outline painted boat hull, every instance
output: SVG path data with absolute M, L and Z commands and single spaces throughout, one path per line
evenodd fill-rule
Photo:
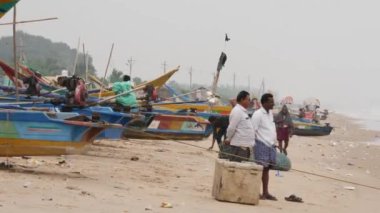
M 89 107 L 87 108 L 81 109 L 77 109 L 74 111 L 87 116 L 91 116 L 95 113 L 98 113 L 101 121 L 104 121 L 109 123 L 120 124 L 124 127 L 128 122 L 132 120 L 133 116 L 130 114 L 115 112 L 109 107 Z M 97 138 L 98 139 L 104 139 L 102 138 L 111 139 L 118 139 L 122 138 L 124 129 L 119 128 L 108 128 L 100 134 Z
M 174 110 L 187 110 L 194 109 L 198 112 L 208 112 L 217 113 L 223 115 L 229 115 L 232 109 L 232 107 L 230 106 L 216 106 L 210 107 L 209 105 L 205 104 L 168 104 L 163 107 Z
M 200 117 L 190 116 L 171 115 L 157 114 L 153 113 L 146 116 L 148 120 L 147 123 L 147 127 L 144 129 L 133 129 L 133 127 L 128 128 L 124 133 L 124 138 L 145 139 L 168 140 L 201 140 L 205 138 L 209 137 L 212 132 L 212 127 L 208 121 Z
M 9 139 L 0 138 L 0 156 L 4 157 L 25 156 L 47 156 L 66 155 L 81 154 L 85 151 L 85 147 L 90 143 L 88 142 L 74 143 L 70 141 L 59 141 L 61 142 L 53 141 L 38 140 L 22 139 Z
M 96 112 L 99 116 L 99 120 L 109 123 L 116 124 L 120 124 L 124 126 L 134 117 L 130 114 L 122 113 L 118 112 L 114 112 L 111 107 L 97 107 L 75 108 L 68 108 L 64 109 L 64 107 L 60 106 L 55 106 L 51 104 L 18 104 L 25 109 L 41 110 L 57 112 L 68 112 L 79 113 L 79 114 L 91 117 Z M 97 139 L 121 139 L 123 132 L 123 128 L 108 128 L 98 135 Z M 10 106 L 6 106 L 9 108 Z
M 294 135 L 303 136 L 325 136 L 330 135 L 330 134 L 334 128 L 328 125 L 324 126 L 308 124 L 308 125 L 297 124 L 295 128 L 293 133 Z
M 5 111 L 0 111 L 0 156 L 12 157 L 13 156 L 22 156 L 26 155 L 30 156 L 37 155 L 63 155 L 80 153 L 86 145 L 92 143 L 99 134 L 107 128 L 113 126 L 104 124 L 69 120 L 80 114 L 74 113 L 51 113 L 41 112 L 21 111 L 7 110 Z
M 200 134 L 192 134 L 186 133 L 188 134 L 179 131 L 175 131 L 171 132 L 162 130 L 154 131 L 144 130 L 143 133 L 139 130 L 130 129 L 126 129 L 124 132 L 124 136 L 125 138 L 134 139 L 157 140 L 186 140 L 197 141 L 202 140 L 206 137 L 205 136 Z

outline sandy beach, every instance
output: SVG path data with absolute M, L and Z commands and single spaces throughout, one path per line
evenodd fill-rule
M 90 147 L 86 154 L 73 156 L 17 158 L 8 158 L 15 168 L 0 170 L 0 212 L 122 212 L 289 212 L 377 212 L 380 199 L 380 191 L 352 184 L 335 181 L 294 171 L 281 172 L 282 177 L 275 176 L 276 172 L 271 171 L 270 190 L 280 201 L 262 201 L 256 206 L 220 202 L 213 199 L 211 194 L 215 160 L 218 154 L 208 151 L 170 141 L 120 140 L 118 141 L 100 141 Z M 328 121 L 336 128 L 329 137 L 292 137 L 288 151 L 294 169 L 301 170 L 373 186 L 380 187 L 380 146 L 370 143 L 380 136 L 380 132 L 364 130 L 353 119 L 332 113 Z M 293 203 L 285 201 L 283 197 L 295 194 L 303 198 L 304 203 Z M 210 147 L 210 139 L 199 142 L 185 142 L 206 148 Z M 160 208 L 162 202 L 169 202 L 174 208 Z M 355 187 L 353 191 L 345 187 Z M 7 161 L 4 157 L 0 161 Z

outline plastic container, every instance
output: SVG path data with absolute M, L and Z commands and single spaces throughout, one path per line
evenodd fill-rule
M 222 159 L 216 159 L 213 188 L 212 195 L 216 200 L 230 202 L 245 204 L 255 205 L 259 205 L 259 198 L 261 186 L 261 180 L 263 167 L 252 162 L 241 162 L 243 163 L 233 162 Z

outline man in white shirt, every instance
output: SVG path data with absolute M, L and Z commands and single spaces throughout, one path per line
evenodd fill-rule
M 250 103 L 250 97 L 249 93 L 245 91 L 241 91 L 238 95 L 236 99 L 237 103 L 230 113 L 229 120 L 229 125 L 227 129 L 227 136 L 224 144 L 230 145 L 229 158 L 232 161 L 240 162 L 249 160 L 251 153 L 250 149 L 254 146 L 255 141 L 253 125 L 251 117 L 248 113 L 247 109 Z
M 274 100 L 272 94 L 264 94 L 261 99 L 262 107 L 253 114 L 252 119 L 254 130 L 254 134 L 256 139 L 255 144 L 254 151 L 254 155 L 256 163 L 260 164 L 264 167 L 262 177 L 263 189 L 263 193 L 260 199 L 272 200 L 276 201 L 277 199 L 269 193 L 268 189 L 269 179 L 269 171 L 272 166 L 276 164 L 276 150 L 275 146 L 277 137 L 276 131 L 276 127 L 274 122 L 274 118 L 271 110 L 273 109 L 274 105 Z

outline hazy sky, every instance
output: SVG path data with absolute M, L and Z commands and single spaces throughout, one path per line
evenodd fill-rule
M 292 95 L 299 101 L 303 98 L 312 96 L 319 97 L 323 103 L 328 103 L 336 106 L 345 104 L 356 105 L 380 104 L 379 86 L 380 54 L 380 24 L 379 1 L 359 0 L 255 0 L 149 0 L 21 0 L 17 7 L 19 20 L 59 16 L 58 21 L 20 25 L 18 29 L 50 38 L 54 41 L 63 41 L 76 48 L 78 37 L 85 42 L 87 48 L 94 59 L 95 65 L 100 74 L 104 72 L 111 45 L 114 41 L 115 48 L 111 66 L 127 71 L 126 61 L 132 55 L 136 60 L 133 73 L 147 80 L 162 73 L 162 63 L 165 59 L 170 67 L 181 65 L 180 73 L 174 76 L 174 81 L 189 82 L 188 69 L 193 65 L 195 82 L 210 84 L 220 53 L 224 48 L 224 33 L 229 33 L 231 39 L 225 50 L 229 58 L 221 75 L 221 82 L 231 84 L 233 73 L 237 74 L 237 83 L 247 87 L 249 75 L 253 86 L 257 86 L 265 78 L 267 86 L 280 92 L 281 96 Z M 0 35 L 9 35 L 12 27 L 1 27 Z M 1 21 L 11 21 L 12 13 L 8 13 Z

